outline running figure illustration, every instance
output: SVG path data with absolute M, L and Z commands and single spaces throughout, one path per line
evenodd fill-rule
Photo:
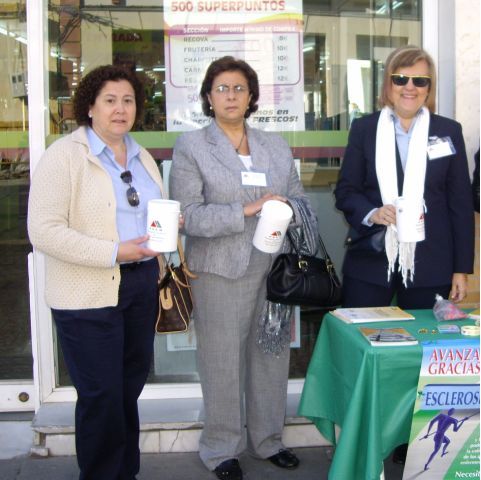
M 434 449 L 424 467 L 424 471 L 428 470 L 430 463 L 443 445 L 443 449 L 441 455 L 441 457 L 448 453 L 447 449 L 450 443 L 450 439 L 445 434 L 451 425 L 453 426 L 453 431 L 456 432 L 460 429 L 465 421 L 471 417 L 466 417 L 460 420 L 457 419 L 452 416 L 456 409 L 452 408 L 445 414 L 441 413 L 434 417 L 429 424 L 428 431 L 426 435 L 421 439 L 427 439 L 430 435 L 434 434 Z M 431 429 L 436 422 L 438 423 L 436 432 L 430 433 Z

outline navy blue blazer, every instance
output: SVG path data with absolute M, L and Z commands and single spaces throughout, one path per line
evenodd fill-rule
M 450 137 L 456 153 L 451 155 L 433 160 L 427 160 L 424 195 L 427 209 L 425 217 L 425 240 L 417 243 L 415 261 L 414 287 L 429 287 L 452 284 L 452 273 L 472 273 L 474 258 L 474 215 L 467 159 L 461 125 L 453 120 L 431 113 L 430 118 L 429 136 Z M 380 112 L 353 121 L 335 193 L 337 208 L 343 212 L 348 223 L 358 231 L 369 227 L 362 226 L 362 220 L 374 208 L 383 206 L 375 166 L 376 132 Z M 385 255 L 373 255 L 350 251 L 346 251 L 342 274 L 371 283 L 387 286 L 387 259 Z

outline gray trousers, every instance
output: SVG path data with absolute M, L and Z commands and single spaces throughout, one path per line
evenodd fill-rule
M 257 330 L 258 318 L 265 300 L 265 281 L 270 262 L 270 255 L 261 253 L 254 248 L 246 274 L 241 279 L 233 280 L 216 275 L 196 272 L 199 278 L 192 282 L 192 286 L 195 309 L 194 314 L 198 348 L 197 361 L 204 401 L 205 421 L 199 447 L 199 454 L 205 465 L 211 470 L 228 458 L 237 458 L 246 448 L 255 457 L 266 458 L 274 454 L 282 447 L 281 438 L 285 417 L 289 360 L 289 347 L 278 357 L 263 353 L 257 343 Z

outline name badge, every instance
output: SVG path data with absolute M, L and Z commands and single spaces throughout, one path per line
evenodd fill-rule
M 242 186 L 255 186 L 266 187 L 267 183 L 266 174 L 261 172 L 245 171 L 241 171 Z
M 430 160 L 436 159 L 455 154 L 456 151 L 450 137 L 441 137 L 443 138 L 435 137 L 430 137 L 428 142 L 427 153 Z

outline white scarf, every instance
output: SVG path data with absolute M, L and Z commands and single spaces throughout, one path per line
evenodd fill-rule
M 396 160 L 396 146 L 393 110 L 388 107 L 384 107 L 381 112 L 377 127 L 376 142 L 376 172 L 382 199 L 384 205 L 393 205 L 398 195 Z M 424 188 L 427 158 L 427 151 L 430 114 L 426 107 L 422 107 L 416 119 L 409 145 L 407 161 L 405 171 L 402 196 L 414 200 L 418 199 L 424 203 Z M 399 270 L 402 275 L 404 285 L 407 286 L 408 277 L 413 282 L 414 274 L 414 265 L 416 242 L 398 242 L 396 228 L 389 224 L 386 232 L 385 241 L 386 253 L 388 260 L 388 282 L 394 270 L 396 260 L 399 256 Z

